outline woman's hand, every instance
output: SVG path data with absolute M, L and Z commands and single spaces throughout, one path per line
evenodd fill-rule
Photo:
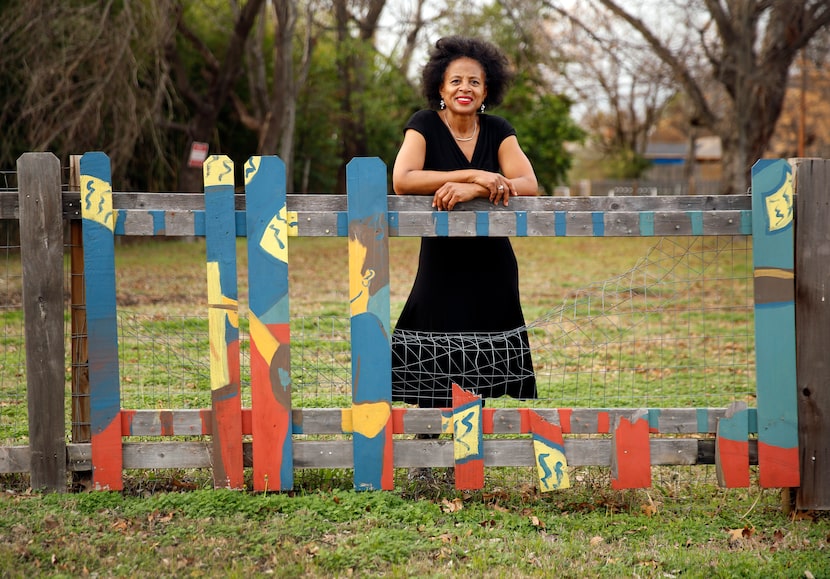
M 438 189 L 434 195 L 432 206 L 439 210 L 452 210 L 457 203 L 467 201 L 479 197 L 483 194 L 482 188 L 478 185 L 473 183 L 453 182 L 447 182 Z
M 519 194 L 511 180 L 498 173 L 483 171 L 477 171 L 474 175 L 473 182 L 486 189 L 489 194 L 489 200 L 496 205 L 502 202 L 506 207 L 510 197 Z

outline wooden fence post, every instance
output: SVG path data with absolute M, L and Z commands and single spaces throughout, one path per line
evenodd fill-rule
M 830 160 L 802 160 L 797 166 L 796 180 L 797 190 L 796 266 L 797 387 L 801 481 L 796 497 L 796 509 L 830 509 L 830 361 L 827 356 L 827 345 L 830 341 L 830 266 L 830 230 L 827 225 L 830 214 Z
M 63 265 L 63 228 L 60 162 L 52 153 L 25 153 L 18 160 L 21 254 L 23 285 L 30 450 L 31 486 L 36 489 L 64 491 L 66 487 L 66 450 L 64 400 L 65 382 L 64 358 Z

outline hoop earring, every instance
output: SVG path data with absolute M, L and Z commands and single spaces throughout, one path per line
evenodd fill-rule
M 443 98 L 440 101 L 439 106 L 440 110 L 444 110 L 446 106 L 444 101 Z
M 484 113 L 485 109 L 485 105 L 483 102 L 480 109 L 481 114 L 482 113 Z

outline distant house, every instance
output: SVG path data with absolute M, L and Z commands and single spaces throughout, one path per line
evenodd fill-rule
M 644 156 L 651 161 L 652 165 L 646 174 L 645 179 L 657 181 L 685 181 L 689 179 L 689 172 L 687 166 L 690 159 L 688 142 L 671 142 L 651 141 L 647 146 Z M 694 169 L 692 175 L 695 182 L 701 184 L 720 181 L 722 174 L 722 155 L 720 138 L 713 136 L 695 138 L 695 148 L 693 157 Z

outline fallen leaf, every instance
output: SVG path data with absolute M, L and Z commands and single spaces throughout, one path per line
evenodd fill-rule
M 593 547 L 603 543 L 604 542 L 604 538 L 600 536 L 595 536 L 590 539 L 589 544 Z
M 657 507 L 652 503 L 648 504 L 641 505 L 642 512 L 648 517 L 650 517 L 657 514 Z
M 452 513 L 457 512 L 463 509 L 463 503 L 461 499 L 457 498 L 452 501 L 445 499 L 442 500 L 442 511 L 446 513 Z
M 751 537 L 754 532 L 754 528 L 746 527 L 741 528 L 733 529 L 727 531 L 728 535 L 728 539 L 730 543 L 735 543 L 747 538 Z
M 536 527 L 545 528 L 545 525 L 537 516 L 533 515 L 530 518 L 531 524 Z

